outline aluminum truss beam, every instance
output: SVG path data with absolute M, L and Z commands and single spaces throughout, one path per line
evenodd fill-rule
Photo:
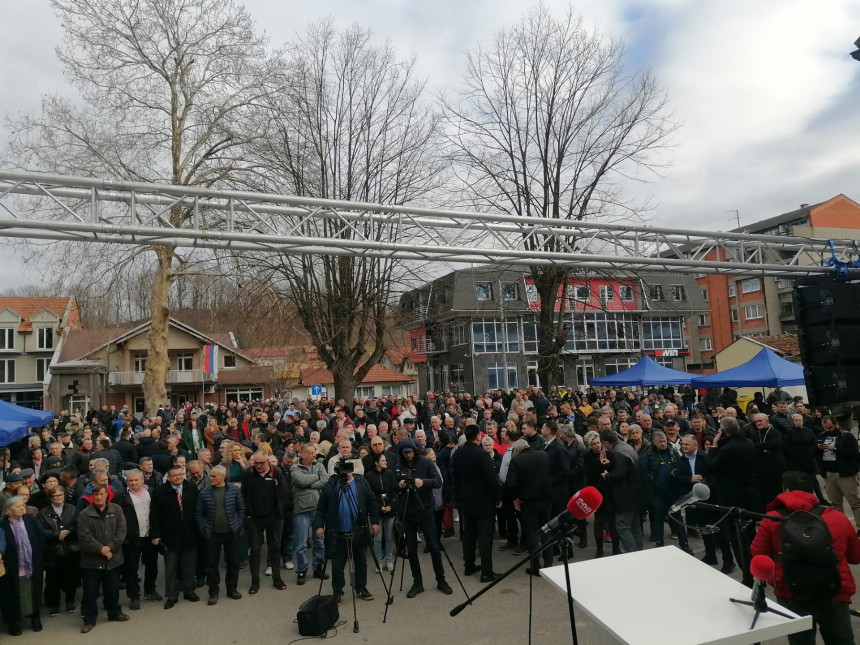
M 654 272 L 751 274 L 793 277 L 832 272 L 822 261 L 830 255 L 829 240 L 792 236 L 681 230 L 675 228 L 578 221 L 352 202 L 150 183 L 125 182 L 20 171 L 0 171 L 0 237 L 259 252 L 379 257 L 391 259 L 515 265 L 567 265 L 582 269 Z M 833 240 L 833 251 L 840 260 L 850 260 L 855 249 L 851 240 Z M 172 226 L 169 213 L 178 206 L 185 213 L 181 226 Z

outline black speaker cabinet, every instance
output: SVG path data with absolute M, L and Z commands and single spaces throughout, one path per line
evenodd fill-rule
M 808 394 L 811 401 L 816 405 L 831 405 L 860 399 L 860 365 L 851 365 L 839 367 L 814 365 L 805 367 L 804 372 Z
M 300 636 L 324 636 L 337 622 L 339 618 L 339 612 L 337 603 L 333 595 L 325 595 L 321 596 L 315 596 L 306 601 L 300 606 L 297 616 L 297 620 Z
M 805 327 L 835 323 L 860 323 L 860 283 L 852 282 L 839 282 L 829 278 L 818 280 L 799 281 L 795 287 L 794 298 L 796 321 L 799 327 Z
M 798 328 L 799 343 L 802 350 L 802 362 L 806 365 L 830 365 L 860 363 L 860 324 L 838 324 L 831 326 L 802 326 Z

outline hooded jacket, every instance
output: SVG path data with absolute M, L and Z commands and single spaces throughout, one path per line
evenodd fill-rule
M 860 541 L 852 524 L 843 513 L 828 507 L 821 516 L 830 531 L 834 548 L 837 554 L 842 582 L 842 586 L 835 600 L 849 603 L 856 589 L 854 578 L 848 565 L 860 563 Z M 779 557 L 781 553 L 780 522 L 763 520 L 750 547 L 751 556 L 764 555 L 773 557 L 775 565 L 775 596 L 792 599 L 791 591 L 785 582 Z M 818 505 L 818 500 L 813 494 L 797 490 L 780 493 L 767 507 L 768 515 L 780 516 L 782 511 L 788 513 L 798 510 L 808 511 Z

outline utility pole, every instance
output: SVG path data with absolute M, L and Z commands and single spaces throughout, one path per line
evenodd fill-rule
M 499 308 L 502 331 L 502 357 L 504 390 L 507 392 L 509 388 L 509 382 L 507 368 L 507 329 L 504 305 L 504 296 L 501 277 L 498 278 Z

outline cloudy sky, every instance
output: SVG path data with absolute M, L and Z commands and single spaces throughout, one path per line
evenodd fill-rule
M 847 56 L 860 32 L 860 0 L 824 3 L 804 0 L 586 0 L 572 4 L 589 22 L 625 41 L 629 68 L 651 67 L 668 92 L 672 107 L 681 125 L 663 177 L 648 185 L 630 185 L 630 194 L 654 198 L 653 224 L 724 230 L 735 226 L 735 209 L 743 225 L 843 193 L 860 201 L 860 64 Z M 313 3 L 290 0 L 246 0 L 247 8 L 276 44 L 292 39 L 310 20 L 329 15 L 342 25 L 357 22 L 371 26 L 380 39 L 389 39 L 404 55 L 416 53 L 420 68 L 433 87 L 455 86 L 463 66 L 464 52 L 522 14 L 525 4 L 511 0 L 319 0 Z M 0 112 L 10 117 L 37 109 L 43 93 L 69 91 L 53 49 L 61 40 L 61 27 L 45 2 L 18 2 L 0 24 Z M 11 270 L 2 263 L 0 281 L 9 287 L 38 281 L 38 277 Z M 549 0 L 545 4 L 561 14 L 569 3 Z

